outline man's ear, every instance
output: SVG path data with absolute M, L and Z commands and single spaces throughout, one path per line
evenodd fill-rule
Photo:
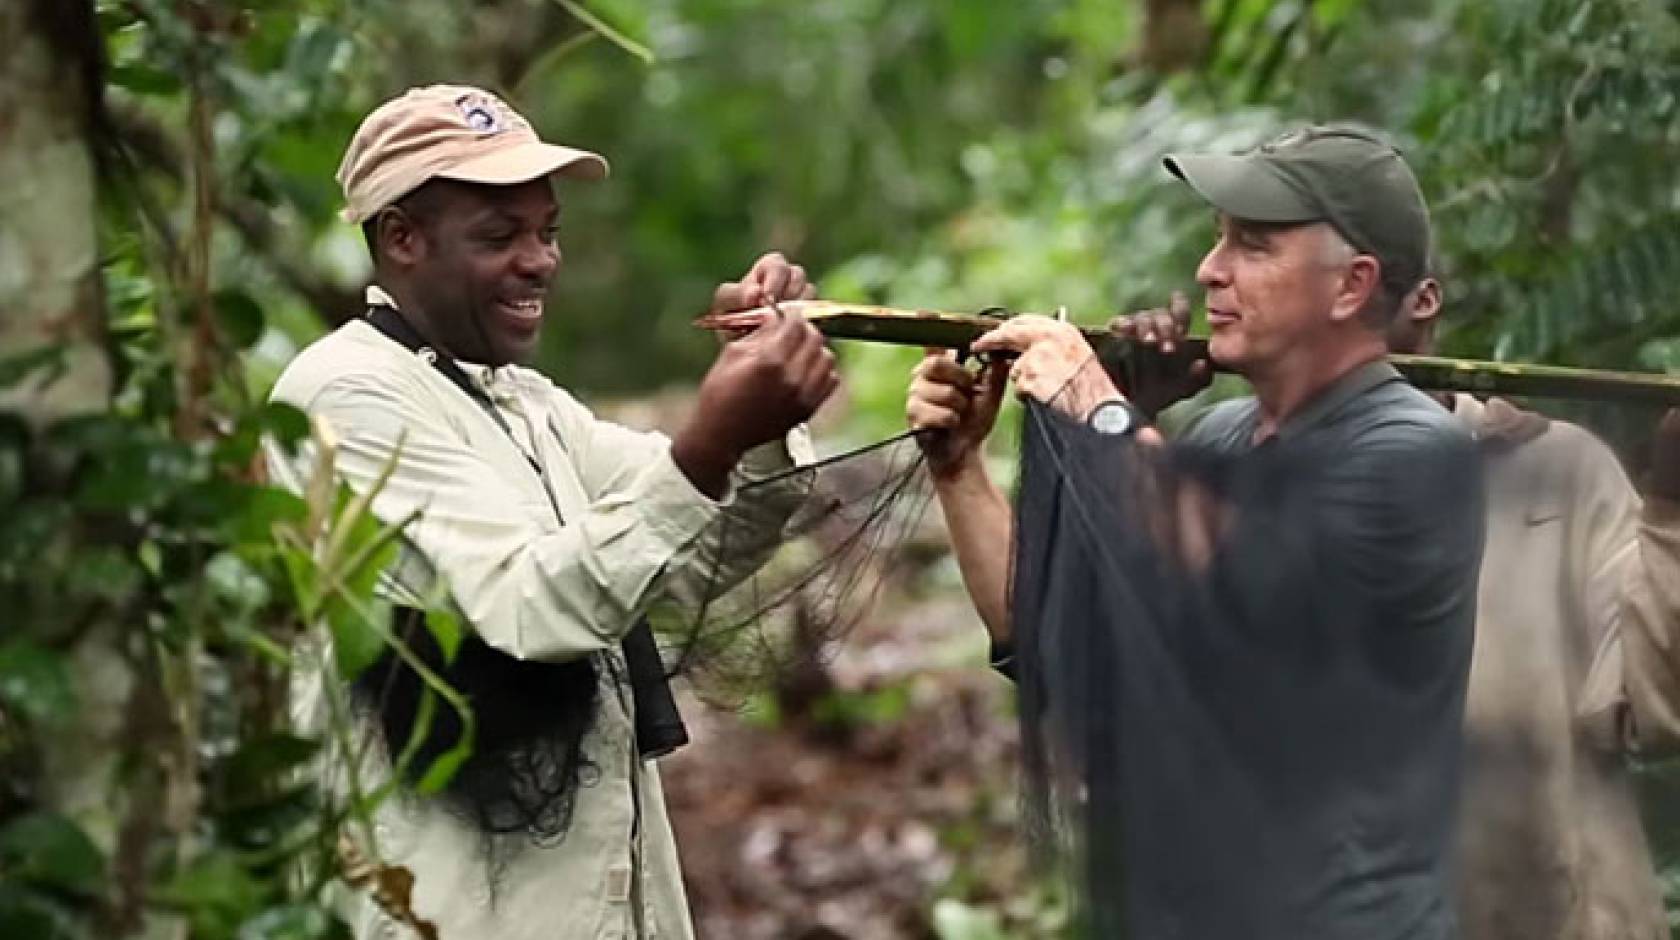
M 381 254 L 399 267 L 412 267 L 424 259 L 428 248 L 425 231 L 415 218 L 396 206 L 382 211 L 376 220 L 376 242 L 379 246 Z
M 1366 254 L 1358 254 L 1353 257 L 1342 276 L 1331 310 L 1331 319 L 1337 321 L 1351 320 L 1359 316 L 1381 289 L 1381 263 L 1376 257 Z
M 1412 321 L 1420 324 L 1433 321 L 1439 315 L 1442 305 L 1442 290 L 1439 282 L 1434 277 L 1425 277 L 1408 297 L 1403 313 Z

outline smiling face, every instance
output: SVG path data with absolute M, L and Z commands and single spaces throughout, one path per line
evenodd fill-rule
M 526 361 L 534 353 L 540 335 L 547 289 L 561 261 L 557 237 L 558 206 L 548 180 L 540 179 L 517 185 L 499 187 L 435 179 L 401 202 L 380 225 L 378 239 L 384 260 L 380 278 L 394 279 L 403 312 L 428 340 L 455 358 L 495 366 Z
M 1216 362 L 1249 376 L 1275 371 L 1296 358 L 1311 354 L 1325 330 L 1342 319 L 1344 275 L 1354 255 L 1331 226 L 1324 223 L 1280 225 L 1249 222 L 1219 215 L 1219 238 L 1197 269 L 1197 280 L 1207 291 L 1210 352 Z

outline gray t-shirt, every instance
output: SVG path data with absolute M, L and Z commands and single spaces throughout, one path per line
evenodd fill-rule
M 1406 383 L 1387 363 L 1372 363 L 1349 374 L 1283 423 L 1265 443 L 1253 443 L 1259 407 L 1253 398 L 1222 402 L 1186 432 L 1179 445 L 1276 462 L 1290 474 L 1237 510 L 1224 555 L 1234 569 L 1225 584 L 1268 613 L 1262 622 L 1280 642 L 1271 661 L 1205 662 L 1230 684 L 1208 692 L 1232 710 L 1233 742 L 1250 745 L 1242 762 L 1287 824 L 1262 827 L 1289 844 L 1251 845 L 1265 866 L 1253 873 L 1260 903 L 1276 902 L 1280 937 L 1453 937 L 1450 860 L 1459 774 L 1463 702 L 1471 649 L 1482 527 L 1478 456 L 1471 438 L 1448 411 Z

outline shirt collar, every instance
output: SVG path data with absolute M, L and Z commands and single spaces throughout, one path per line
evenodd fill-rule
M 455 358 L 454 362 L 477 386 L 498 400 L 511 397 L 513 393 L 510 382 L 503 379 L 504 374 L 510 371 Z M 364 294 L 365 303 L 371 306 L 383 306 L 398 310 L 400 308 L 391 294 L 378 285 L 374 284 L 366 288 Z
M 1379 359 L 1353 369 L 1337 379 L 1302 407 L 1289 416 L 1279 425 L 1275 437 L 1285 439 L 1308 430 L 1326 420 L 1350 400 L 1389 382 L 1402 380 L 1400 373 L 1388 361 Z
M 395 309 L 399 309 L 397 304 L 391 295 L 378 285 L 372 284 L 367 287 L 364 293 L 365 303 L 369 306 L 386 306 Z

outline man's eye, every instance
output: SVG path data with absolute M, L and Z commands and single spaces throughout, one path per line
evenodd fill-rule
M 543 243 L 549 245 L 556 243 L 559 229 L 557 225 L 551 225 L 542 229 L 540 233 L 540 237 Z
M 485 245 L 497 248 L 507 248 L 513 243 L 514 235 L 510 232 L 497 231 L 482 233 L 479 238 Z

